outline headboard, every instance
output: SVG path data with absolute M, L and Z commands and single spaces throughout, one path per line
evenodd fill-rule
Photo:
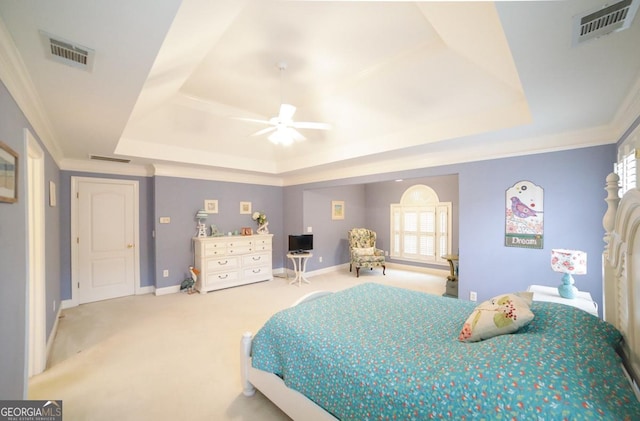
M 604 294 L 604 319 L 612 324 L 621 331 L 624 337 L 622 352 L 626 368 L 638 385 L 640 372 L 640 190 L 634 189 L 627 192 L 622 199 L 618 199 L 618 175 L 610 174 L 607 178 L 606 186 L 608 209 L 603 219 L 603 223 L 606 233 L 604 239 L 606 244 L 603 256 Z

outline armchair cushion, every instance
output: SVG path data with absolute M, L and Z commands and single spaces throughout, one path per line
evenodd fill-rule
M 374 255 L 376 251 L 375 247 L 369 247 L 365 248 L 354 248 L 352 249 L 354 256 L 372 256 Z

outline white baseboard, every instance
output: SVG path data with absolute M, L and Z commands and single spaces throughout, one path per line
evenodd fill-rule
M 46 348 L 45 361 L 45 369 L 48 368 L 48 363 L 51 350 L 57 331 L 59 321 L 63 307 L 64 306 L 60 305 L 56 314 L 55 320 L 50 334 L 47 340 Z
M 64 309 L 75 307 L 78 305 L 75 301 L 71 299 L 66 299 L 68 300 L 62 300 L 60 304 L 60 308 L 61 310 Z
M 155 286 L 144 286 L 146 287 L 142 287 L 136 288 L 135 296 L 136 295 L 152 294 L 154 293 L 156 289 Z
M 388 270 L 390 268 L 394 269 L 410 271 L 422 273 L 432 274 L 433 275 L 447 277 L 450 273 L 450 269 L 440 269 L 428 267 L 416 266 L 397 263 L 387 262 L 386 261 L 385 265 Z
M 166 287 L 160 288 L 155 288 L 155 295 L 158 296 L 176 293 L 180 292 L 180 285 L 175 285 L 173 286 Z

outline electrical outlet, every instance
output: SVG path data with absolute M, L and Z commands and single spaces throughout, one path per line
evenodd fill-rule
M 169 275 L 169 271 L 167 270 L 163 270 L 163 277 L 168 277 Z
M 390 255 L 389 254 L 389 253 L 386 249 L 384 252 L 385 257 L 386 256 Z
M 54 299 L 53 304 L 53 312 L 57 311 L 56 310 L 56 302 Z
M 160 217 L 159 220 L 160 224 L 168 224 L 172 221 L 170 221 L 170 217 Z
M 319 262 L 322 263 L 323 262 L 323 258 L 321 255 L 319 258 Z
M 312 233 L 312 228 L 313 227 L 309 226 L 307 228 L 307 233 Z
M 469 296 L 470 301 L 476 302 L 477 300 L 477 292 L 473 291 L 470 291 Z

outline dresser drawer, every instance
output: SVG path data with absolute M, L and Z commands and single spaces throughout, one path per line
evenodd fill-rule
M 264 280 L 272 278 L 272 267 L 265 265 L 260 266 L 243 268 L 242 275 L 244 280 L 260 279 L 264 279 Z
M 207 288 L 215 287 L 219 284 L 225 284 L 229 282 L 234 282 L 239 280 L 239 270 L 229 271 L 214 273 L 210 273 L 206 275 L 206 279 L 205 286 Z
M 231 246 L 227 248 L 227 255 L 240 255 L 250 253 L 253 251 L 252 246 L 249 244 L 241 244 L 243 245 L 238 245 L 231 247 Z
M 267 253 L 256 253 L 242 256 L 242 267 L 249 267 L 267 265 L 271 266 L 271 254 Z
M 230 257 L 226 256 L 218 258 L 211 259 L 207 259 L 206 264 L 205 273 L 209 274 L 214 272 L 225 271 L 238 268 L 239 266 L 239 257 Z
M 272 242 L 270 236 L 269 238 L 265 238 L 255 237 L 252 242 L 254 250 L 256 251 L 267 250 L 271 250 L 272 248 Z

